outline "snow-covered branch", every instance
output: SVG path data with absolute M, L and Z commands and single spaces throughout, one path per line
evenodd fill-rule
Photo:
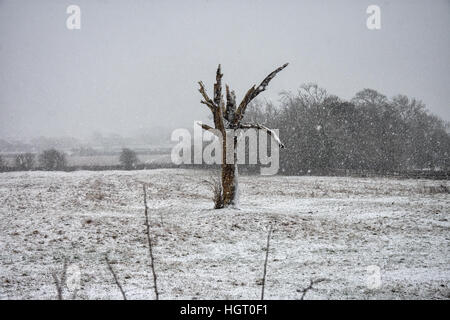
M 215 129 L 208 125 L 201 123 L 196 123 L 199 125 L 205 130 L 210 132 L 217 136 L 219 136 L 218 132 L 220 131 L 217 129 Z
M 245 111 L 249 103 L 260 93 L 265 90 L 271 80 L 281 71 L 286 67 L 288 66 L 288 62 L 283 65 L 272 72 L 262 81 L 258 87 L 252 86 L 247 92 L 240 104 L 236 112 L 236 117 L 235 115 L 234 123 L 237 124 L 242 120 L 245 113 Z
M 240 124 L 239 128 L 244 129 L 248 129 L 252 128 L 266 131 L 272 138 L 276 141 L 280 148 L 285 148 L 285 146 L 281 141 L 279 137 L 274 130 L 271 129 L 263 125 L 256 123 L 257 124 L 242 123 L 244 124 Z

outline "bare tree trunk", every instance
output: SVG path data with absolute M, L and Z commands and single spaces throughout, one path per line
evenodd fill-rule
M 238 178 L 237 150 L 237 137 L 234 137 L 233 150 L 233 160 L 234 160 L 232 164 L 226 164 L 226 147 L 224 146 L 223 162 L 222 167 L 222 177 L 223 197 L 223 201 L 224 207 L 231 206 L 237 206 Z
M 225 207 L 231 205 L 235 197 L 236 188 L 235 187 L 235 173 L 237 164 L 223 164 L 222 167 L 222 175 L 223 197 L 223 202 Z

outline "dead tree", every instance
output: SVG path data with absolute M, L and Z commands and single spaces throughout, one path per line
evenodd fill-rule
M 222 78 L 221 67 L 219 64 L 216 74 L 216 82 L 214 85 L 214 95 L 212 100 L 207 93 L 204 85 L 200 80 L 199 85 L 199 91 L 203 97 L 201 103 L 206 105 L 211 110 L 215 129 L 203 123 L 201 127 L 205 130 L 210 131 L 219 136 L 222 141 L 222 162 L 221 166 L 222 170 L 221 178 L 222 188 L 222 207 L 226 207 L 230 205 L 236 205 L 237 195 L 238 176 L 237 155 L 237 144 L 238 140 L 236 136 L 228 136 L 228 139 L 234 139 L 230 145 L 233 150 L 227 150 L 227 130 L 248 129 L 252 128 L 266 131 L 271 137 L 275 139 L 281 148 L 284 148 L 275 132 L 264 126 L 259 124 L 247 123 L 242 123 L 243 118 L 248 104 L 258 95 L 265 90 L 271 80 L 289 64 L 287 63 L 272 72 L 257 86 L 254 85 L 249 89 L 239 105 L 237 105 L 234 91 L 230 91 L 229 86 L 225 85 L 226 93 L 226 104 L 224 101 L 222 91 Z M 233 161 L 226 161 L 227 151 L 233 154 Z M 220 132 L 221 135 L 216 134 Z

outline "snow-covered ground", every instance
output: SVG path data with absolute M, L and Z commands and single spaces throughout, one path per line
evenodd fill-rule
M 241 209 L 213 210 L 207 180 L 211 173 L 206 171 L 181 170 L 50 173 L 46 172 L 0 173 L 0 299 L 54 299 L 56 294 L 51 273 L 62 268 L 64 258 L 71 266 L 68 278 L 74 280 L 73 270 L 80 269 L 81 286 L 76 297 L 83 299 L 122 298 L 104 261 L 106 251 L 128 297 L 138 299 L 154 299 L 145 228 L 141 182 L 149 183 L 148 201 L 160 295 L 161 299 L 258 299 L 260 295 L 268 224 L 273 223 L 274 229 L 269 256 L 265 296 L 269 299 L 298 299 L 310 280 L 326 278 L 306 294 L 306 299 L 398 299 L 411 298 L 450 299 L 450 198 L 441 185 L 450 188 L 449 181 L 402 180 L 375 178 L 256 176 L 240 176 Z M 367 266 L 378 266 L 381 271 L 381 285 L 375 288 L 368 288 Z

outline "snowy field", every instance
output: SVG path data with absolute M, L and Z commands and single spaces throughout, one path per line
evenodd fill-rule
M 137 171 L 51 173 L 47 172 L 0 173 L 0 299 L 55 299 L 56 293 L 51 273 L 62 269 L 64 259 L 80 270 L 81 284 L 77 299 L 120 299 L 121 295 L 104 261 L 106 251 L 129 299 L 154 299 L 144 221 L 142 182 L 149 183 L 148 202 L 154 246 L 155 263 L 161 299 L 258 299 L 260 294 L 268 224 L 273 222 L 274 228 L 269 257 L 265 297 L 269 299 L 298 299 L 310 280 L 326 279 L 306 294 L 306 299 L 450 299 L 450 212 L 449 181 L 441 181 L 332 177 L 240 176 L 241 209 L 212 210 L 211 190 L 204 181 L 211 173 L 204 171 L 182 170 L 149 170 Z M 377 288 L 368 288 L 367 266 L 377 265 L 381 271 L 381 285 Z

